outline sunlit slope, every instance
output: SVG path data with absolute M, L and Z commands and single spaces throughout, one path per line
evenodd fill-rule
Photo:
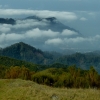
M 18 79 L 14 80 L 11 79 L 11 80 L 6 79 L 4 80 L 1 79 L 0 82 L 0 100 L 100 100 L 100 90 L 92 89 L 74 89 L 58 88 L 54 88 L 42 85 L 39 85 L 31 81 L 27 81 Z

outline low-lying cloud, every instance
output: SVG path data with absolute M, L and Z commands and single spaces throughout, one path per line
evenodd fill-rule
M 39 30 L 37 27 L 36 29 L 30 30 L 25 33 L 25 36 L 31 38 L 35 38 L 33 39 L 38 38 L 43 38 L 48 37 L 46 38 L 50 37 L 48 38 L 52 37 L 50 38 L 54 37 L 57 37 L 59 34 L 59 32 L 54 32 L 50 30 L 50 29 L 46 31 L 47 30 Z
M 63 29 L 62 35 L 65 36 L 78 35 L 78 33 L 67 29 L 65 29 L 64 31 Z
M 49 40 L 45 41 L 45 44 L 58 45 L 63 43 L 63 40 L 60 38 L 55 38 L 53 39 L 47 39 Z
M 33 46 L 35 46 L 43 50 L 48 50 L 49 46 L 52 50 L 58 50 L 64 48 L 69 49 L 73 48 L 73 50 L 77 48 L 77 50 L 83 50 L 87 49 L 90 50 L 94 48 L 98 48 L 96 49 L 100 48 L 99 46 L 100 36 L 100 35 L 97 35 L 93 37 L 78 37 L 70 38 L 66 36 L 68 35 L 66 35 L 62 37 L 62 33 L 57 32 L 53 32 L 53 31 L 49 29 L 50 30 L 41 30 L 37 28 L 34 29 L 30 30 L 29 30 L 22 34 L 16 33 L 1 33 L 0 36 L 0 44 L 2 47 L 6 45 L 3 44 L 7 44 L 8 45 L 13 44 L 13 43 L 22 41 L 25 42 L 27 41 L 27 43 Z M 31 43 L 30 41 L 31 39 Z M 40 46 L 42 47 L 39 47 Z
M 91 37 L 83 37 L 79 36 L 77 32 L 71 30 L 65 29 L 62 32 L 58 31 L 54 31 L 50 29 L 46 29 L 43 27 L 48 27 L 49 25 L 48 21 L 45 20 L 39 21 L 31 19 L 26 19 L 28 20 L 17 20 L 16 24 L 15 25 L 5 24 L 0 24 L 0 45 L 1 47 L 5 47 L 10 45 L 16 42 L 18 42 L 22 41 L 27 43 L 31 45 L 37 47 L 35 48 L 39 48 L 43 50 L 62 50 L 63 48 L 68 49 L 74 48 L 72 49 L 77 50 L 83 50 L 88 49 L 86 50 L 100 49 L 99 44 L 100 39 L 100 35 L 96 35 Z M 10 15 L 8 16 L 16 15 L 20 15 L 24 14 L 29 15 L 37 15 L 44 18 L 44 16 L 47 17 L 58 17 L 59 19 L 70 20 L 76 20 L 77 18 L 76 14 L 71 12 L 66 12 L 48 11 L 42 11 L 24 10 L 15 10 L 9 9 L 7 10 L 0 10 L 1 15 Z M 84 17 L 81 17 L 80 20 L 84 21 L 88 20 Z
M 0 9 L 0 15 L 1 13 L 0 17 L 2 17 L 3 15 L 3 17 L 7 16 L 11 17 L 9 16 L 17 16 L 22 15 L 23 16 L 28 15 L 26 16 L 33 15 L 34 15 L 45 18 L 50 17 L 55 17 L 61 20 L 68 20 L 66 21 L 76 20 L 77 19 L 77 15 L 73 12 L 68 12 L 64 11 L 60 12 L 61 11 L 56 11 L 42 10 L 34 10 L 20 9 Z

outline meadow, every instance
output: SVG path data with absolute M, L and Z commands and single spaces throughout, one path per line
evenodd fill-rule
M 44 85 L 40 85 L 32 81 L 17 79 L 0 79 L 0 100 L 100 100 L 100 90 L 98 89 L 84 89 L 78 88 L 80 89 L 71 88 L 73 89 L 67 88 L 57 88 L 51 87 Z

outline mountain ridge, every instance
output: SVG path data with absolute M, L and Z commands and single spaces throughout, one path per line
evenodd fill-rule
M 36 48 L 29 45 L 25 43 L 21 42 L 14 44 L 8 47 L 4 48 L 0 50 L 0 55 L 2 56 L 6 56 L 20 60 L 25 60 L 23 61 L 31 62 L 37 64 L 46 65 L 50 65 L 54 63 L 59 63 L 64 64 L 69 66 L 72 65 L 76 65 L 77 67 L 81 67 L 83 69 L 89 69 L 91 65 L 92 67 L 93 65 L 96 69 L 96 70 L 100 72 L 100 67 L 99 69 L 100 63 L 100 55 L 93 53 L 95 52 L 87 53 L 76 53 L 67 55 L 63 55 L 59 53 L 53 52 L 45 52 L 39 49 L 36 49 Z
M 0 18 L 0 23 L 3 24 L 12 24 L 12 25 L 16 24 L 16 21 L 12 18 Z
M 82 36 L 82 34 L 78 31 L 75 29 L 65 25 L 58 20 L 57 18 L 52 16 L 52 17 L 41 18 L 37 16 L 31 16 L 24 18 L 27 19 L 34 19 L 40 21 L 41 21 L 45 20 L 50 22 L 50 23 L 49 27 L 52 29 L 50 30 L 57 31 L 57 27 L 60 32 L 61 32 L 65 29 L 66 29 L 77 32 L 79 36 Z M 53 26 L 53 27 L 52 28 L 52 26 Z M 48 29 L 49 29 L 49 28 L 48 28 Z
M 50 57 L 44 53 L 44 52 L 39 49 L 36 49 L 36 48 L 29 45 L 25 43 L 21 42 L 17 43 L 16 43 L 12 45 L 7 47 L 0 50 L 0 55 L 5 56 L 11 57 L 14 58 L 21 60 L 23 60 L 35 63 L 41 64 L 45 63 L 43 64 L 47 64 L 47 62 L 51 59 L 52 61 L 52 57 L 50 54 Z
M 35 15 L 33 16 L 29 16 L 25 18 L 19 19 L 20 21 L 25 20 L 31 19 L 36 20 L 40 22 L 44 22 L 43 21 L 46 23 L 44 20 L 45 20 L 50 23 L 46 26 L 45 27 L 41 26 L 37 26 L 32 28 L 36 28 L 36 27 L 42 30 L 47 30 L 52 29 L 50 30 L 54 31 L 58 32 L 56 31 L 61 32 L 66 29 L 73 31 L 78 33 L 78 36 L 82 36 L 82 34 L 78 31 L 77 30 L 66 25 L 65 25 L 58 20 L 57 18 L 52 16 L 53 17 L 46 17 L 42 18 L 44 17 L 39 17 Z M 12 18 L 0 18 L 0 23 L 3 24 L 7 24 L 16 25 L 18 19 Z

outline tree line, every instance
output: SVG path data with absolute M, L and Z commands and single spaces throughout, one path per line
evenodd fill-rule
M 59 87 L 76 88 L 100 88 L 100 76 L 96 70 L 95 70 L 93 66 L 91 66 L 89 70 L 84 70 L 80 68 L 78 68 L 74 65 L 66 67 L 61 67 L 63 66 L 56 68 L 49 68 L 45 70 L 39 71 L 33 71 L 24 66 L 12 66 L 8 68 L 4 66 L 0 65 L 0 78 L 5 79 L 16 79 L 18 78 L 26 80 L 30 80 L 38 83 L 39 84 L 47 85 L 50 86 L 55 87 Z

